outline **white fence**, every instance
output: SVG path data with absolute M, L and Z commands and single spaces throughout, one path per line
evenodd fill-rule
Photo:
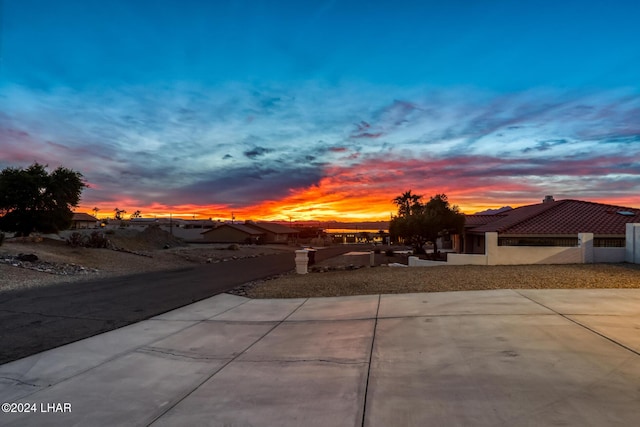
M 561 264 L 584 263 L 610 263 L 627 262 L 640 263 L 640 224 L 626 224 L 626 248 L 594 247 L 593 242 L 594 237 L 593 233 L 582 233 L 578 234 L 579 243 L 577 247 L 504 246 L 498 246 L 498 233 L 492 232 L 485 233 L 485 254 L 448 254 L 447 263 L 451 265 L 510 265 L 533 264 Z

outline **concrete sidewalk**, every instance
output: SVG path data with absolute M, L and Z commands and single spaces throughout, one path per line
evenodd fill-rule
M 27 410 L 31 413 L 0 413 L 0 425 L 30 426 L 201 425 L 226 426 L 481 426 L 564 425 L 587 426 L 636 425 L 640 419 L 640 290 L 504 290 L 488 291 L 279 300 L 254 300 L 222 294 L 141 322 L 0 366 L 0 402 L 10 402 L 9 410 Z

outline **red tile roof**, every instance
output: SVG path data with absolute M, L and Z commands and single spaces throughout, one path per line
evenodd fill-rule
M 490 223 L 494 222 L 506 216 L 502 214 L 490 215 L 486 215 L 480 214 L 478 215 L 466 215 L 465 227 L 471 227 L 471 228 Z
M 640 209 L 567 199 L 563 200 L 520 207 L 497 215 L 491 215 L 496 220 L 479 225 L 468 230 L 473 233 L 496 232 L 503 234 L 516 234 L 527 235 L 554 234 L 563 235 L 587 232 L 599 235 L 624 235 L 626 223 L 640 222 Z M 628 212 L 634 215 L 625 215 L 618 212 Z

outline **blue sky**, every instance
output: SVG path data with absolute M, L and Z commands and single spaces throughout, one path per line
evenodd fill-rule
M 410 188 L 426 195 L 444 192 L 465 210 L 539 202 L 544 195 L 640 206 L 640 25 L 640 3 L 629 1 L 406 1 L 85 1 L 4 0 L 0 33 L 0 167 L 28 165 L 34 161 L 81 170 L 91 187 L 83 193 L 83 205 L 111 210 L 117 205 L 145 213 L 182 210 L 216 216 L 235 209 L 251 214 L 356 218 L 388 217 L 390 198 Z

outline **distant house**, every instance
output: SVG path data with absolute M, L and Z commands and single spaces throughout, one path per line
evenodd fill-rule
M 209 229 L 214 228 L 217 224 L 213 221 L 211 219 L 205 220 L 195 220 L 191 219 L 193 220 L 185 220 L 182 226 L 183 228 L 188 229 Z
M 247 226 L 243 224 L 234 224 L 224 223 L 215 228 L 210 229 L 201 233 L 203 240 L 214 243 L 258 243 L 260 240 L 265 238 L 265 232 Z
M 75 213 L 74 211 L 72 219 L 71 229 L 83 229 L 94 228 L 98 226 L 99 220 L 95 217 L 89 214 L 85 213 Z
M 258 231 L 264 233 L 264 241 L 261 243 L 286 243 L 290 241 L 295 240 L 299 233 L 298 230 L 276 223 L 262 222 L 255 222 L 247 221 L 244 225 Z
M 479 255 L 475 258 L 452 254 L 449 258 L 456 263 L 502 264 L 556 263 L 589 262 L 620 262 L 625 260 L 625 236 L 627 224 L 640 222 L 640 209 L 570 199 L 556 201 L 547 196 L 543 203 L 519 207 L 492 215 L 467 215 L 464 233 L 454 238 L 454 248 L 462 254 Z
M 147 227 L 150 225 L 158 225 L 160 221 L 156 218 L 144 218 L 140 217 L 138 218 L 130 218 L 129 220 L 129 224 L 130 226 Z

